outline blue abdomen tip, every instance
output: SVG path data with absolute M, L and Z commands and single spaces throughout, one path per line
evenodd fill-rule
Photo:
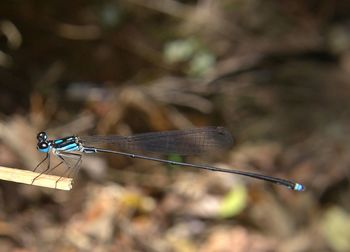
M 302 184 L 296 183 L 294 187 L 294 190 L 297 191 L 304 191 L 305 189 L 305 188 Z

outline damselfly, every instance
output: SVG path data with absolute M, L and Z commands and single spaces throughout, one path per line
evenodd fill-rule
M 240 175 L 262 180 L 285 186 L 296 191 L 304 191 L 304 185 L 288 180 L 251 172 L 222 168 L 206 165 L 195 164 L 169 160 L 138 154 L 143 152 L 165 154 L 192 155 L 196 155 L 222 148 L 230 148 L 233 142 L 231 134 L 224 127 L 203 127 L 186 130 L 181 130 L 154 132 L 139 134 L 128 136 L 83 136 L 85 137 L 72 136 L 51 140 L 49 140 L 47 134 L 43 132 L 38 133 L 37 138 L 38 141 L 37 148 L 40 152 L 46 153 L 46 157 L 38 164 L 37 169 L 47 158 L 49 163 L 47 168 L 44 172 L 54 169 L 63 163 L 73 170 L 81 165 L 82 157 L 82 153 L 90 154 L 93 153 L 107 153 L 120 155 L 128 157 L 153 161 L 174 165 L 228 173 Z M 61 160 L 59 164 L 50 169 L 50 156 L 51 152 Z M 75 160 L 75 164 L 72 166 L 67 162 L 67 158 Z M 112 146 L 115 150 L 99 147 L 97 147 L 103 145 Z

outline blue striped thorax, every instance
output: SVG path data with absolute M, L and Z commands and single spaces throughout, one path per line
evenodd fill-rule
M 73 136 L 69 136 L 64 138 L 58 139 L 52 141 L 52 148 L 53 148 L 59 151 L 68 151 L 66 152 L 73 151 L 78 151 L 80 150 L 80 146 L 77 137 Z
M 77 151 L 81 150 L 81 146 L 77 137 L 73 136 L 52 140 L 48 140 L 47 138 L 47 134 L 44 132 L 40 132 L 37 136 L 38 143 L 37 145 L 37 149 L 41 152 L 47 153 L 51 151 L 51 150 L 60 151 L 64 151 L 68 152 L 73 151 Z

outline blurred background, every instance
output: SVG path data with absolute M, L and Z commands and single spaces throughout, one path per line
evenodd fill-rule
M 0 1 L 0 165 L 32 170 L 43 157 L 36 149 L 36 133 L 45 129 L 51 138 L 72 135 L 116 134 L 121 135 L 213 125 L 225 126 L 235 138 L 235 147 L 212 156 L 188 157 L 182 160 L 250 171 L 291 179 L 304 184 L 308 190 L 299 193 L 265 182 L 237 176 L 169 166 L 145 161 L 105 155 L 90 155 L 85 157 L 72 190 L 68 192 L 0 181 L 0 251 L 177 251 L 181 252 L 310 251 L 350 251 L 350 189 L 349 185 L 350 119 L 350 5 L 349 1 L 205 0 L 105 0 L 101 1 Z

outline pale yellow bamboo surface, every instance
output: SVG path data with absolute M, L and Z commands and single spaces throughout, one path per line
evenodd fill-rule
M 35 172 L 20 169 L 5 167 L 0 166 L 0 180 L 4 180 L 9 181 L 26 184 L 32 185 L 63 190 L 72 190 L 72 185 L 73 179 L 71 178 L 56 176 L 52 175 L 42 174 Z M 36 176 L 41 175 L 38 177 Z

